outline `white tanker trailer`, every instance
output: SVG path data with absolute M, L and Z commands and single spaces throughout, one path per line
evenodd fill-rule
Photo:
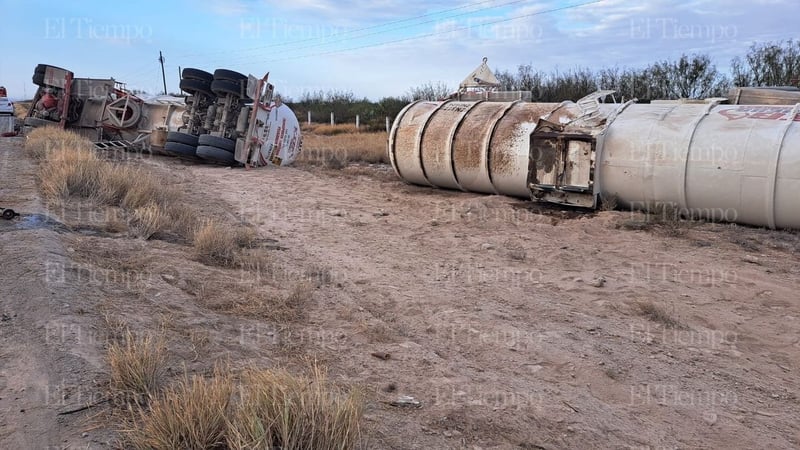
M 620 206 L 648 210 L 660 204 L 671 204 L 686 216 L 775 228 L 800 228 L 800 106 L 748 105 L 724 105 L 715 100 L 702 104 L 681 103 L 637 104 L 632 101 L 620 104 L 600 103 L 612 91 L 600 91 L 577 102 L 545 103 L 478 101 L 418 101 L 407 105 L 396 118 L 389 134 L 389 157 L 396 173 L 409 183 L 491 194 L 499 194 L 595 209 L 603 199 L 615 198 Z

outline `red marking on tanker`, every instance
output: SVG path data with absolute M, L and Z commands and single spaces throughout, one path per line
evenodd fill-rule
M 740 107 L 722 109 L 718 112 L 729 120 L 752 119 L 777 120 L 788 120 L 792 110 L 790 107 L 756 106 L 738 106 Z M 800 121 L 800 114 L 796 114 L 793 120 Z
M 286 121 L 285 117 L 282 121 L 281 125 L 277 130 L 275 139 L 274 148 L 272 154 L 276 155 L 280 154 L 280 151 L 282 147 L 283 141 L 283 137 L 285 133 L 286 127 Z

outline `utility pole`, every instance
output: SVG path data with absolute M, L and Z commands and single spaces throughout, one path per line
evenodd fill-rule
M 159 51 L 159 61 L 161 65 L 162 73 L 162 77 L 164 89 L 164 95 L 167 95 L 166 79 L 165 77 L 164 64 L 165 60 L 163 56 L 161 51 Z

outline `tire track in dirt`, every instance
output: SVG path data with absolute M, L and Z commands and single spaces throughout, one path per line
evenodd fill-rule
M 24 225 L 39 223 L 27 220 L 31 214 L 44 214 L 45 210 L 37 193 L 34 164 L 22 153 L 22 139 L 2 139 L 0 145 L 0 205 L 19 211 L 23 216 L 10 222 L 0 221 L 0 311 L 2 317 L 0 331 L 0 447 L 25 449 L 85 447 L 90 440 L 98 444 L 106 442 L 108 435 L 101 429 L 93 431 L 85 438 L 82 431 L 91 426 L 84 421 L 86 414 L 61 416 L 57 413 L 101 398 L 104 388 L 95 384 L 104 370 L 101 349 L 94 333 L 92 318 L 83 314 L 93 308 L 77 279 L 67 250 L 63 247 L 57 233 L 50 229 Z
M 329 361 L 339 376 L 375 389 L 375 400 L 388 400 L 399 394 L 412 394 L 426 404 L 421 411 L 405 412 L 372 404 L 366 416 L 381 447 L 457 447 L 471 443 L 483 446 L 542 445 L 549 447 L 616 446 L 757 445 L 767 435 L 778 448 L 800 443 L 797 426 L 792 423 L 798 381 L 773 364 L 764 371 L 758 367 L 775 359 L 791 369 L 788 357 L 800 355 L 793 345 L 800 329 L 796 320 L 775 328 L 785 313 L 796 318 L 800 308 L 792 293 L 798 286 L 794 279 L 774 278 L 760 266 L 743 263 L 744 254 L 724 242 L 727 236 L 710 223 L 682 239 L 616 229 L 615 224 L 627 219 L 624 212 L 590 214 L 528 211 L 512 199 L 444 191 L 321 170 L 273 169 L 233 172 L 211 167 L 192 167 L 197 190 L 229 204 L 234 215 L 257 226 L 289 248 L 281 263 L 298 267 L 321 263 L 331 268 L 336 283 L 320 290 L 311 312 L 304 346 Z M 668 330 L 640 316 L 636 304 L 642 300 L 671 306 L 686 328 Z M 763 264 L 798 273 L 797 255 L 781 263 L 781 256 L 767 252 Z M 774 308 L 768 312 L 751 304 L 751 298 L 768 287 Z M 369 356 L 374 349 L 392 354 L 391 362 L 379 362 Z M 761 390 L 771 401 L 749 396 L 748 389 Z M 607 281 L 601 289 L 590 284 L 601 275 Z M 398 389 L 387 395 L 380 390 L 391 384 Z M 761 318 L 745 312 L 753 307 L 762 312 Z M 714 245 L 693 246 L 701 237 Z M 760 411 L 760 400 L 775 412 Z M 202 187 L 212 180 L 213 192 Z

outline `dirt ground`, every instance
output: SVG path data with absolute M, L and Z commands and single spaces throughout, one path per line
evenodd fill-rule
M 24 213 L 20 218 L 0 224 L 0 448 L 108 448 L 117 446 L 118 413 L 103 403 L 83 411 L 58 415 L 103 399 L 109 376 L 104 356 L 106 338 L 124 323 L 134 329 L 165 330 L 171 346 L 170 373 L 208 373 L 217 361 L 235 368 L 284 366 L 298 371 L 312 359 L 325 366 L 335 382 L 362 387 L 368 395 L 364 424 L 365 448 L 544 448 L 800 448 L 800 234 L 710 223 L 632 227 L 646 218 L 643 214 L 617 211 L 584 212 L 538 206 L 519 199 L 437 190 L 403 184 L 385 164 L 332 170 L 317 167 L 246 170 L 198 165 L 156 155 L 137 162 L 167 176 L 207 216 L 256 226 L 275 263 L 266 279 L 253 279 L 253 273 L 207 266 L 196 260 L 187 243 L 175 238 L 134 239 L 112 226 L 117 212 L 74 203 L 62 208 L 46 208 L 35 189 L 35 165 L 22 154 L 22 137 L 0 140 L 0 205 Z M 315 284 L 299 315 L 281 323 L 231 313 L 219 305 L 236 300 L 237 286 L 254 282 L 270 288 L 295 285 L 308 279 Z M 412 396 L 420 407 L 391 406 L 400 396 Z

